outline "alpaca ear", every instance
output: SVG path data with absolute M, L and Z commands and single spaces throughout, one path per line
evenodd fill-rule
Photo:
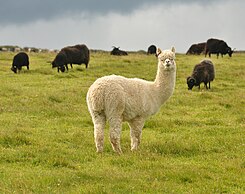
M 175 47 L 172 47 L 171 50 L 174 54 L 175 52 Z
M 160 48 L 157 48 L 156 55 L 159 56 L 162 52 Z

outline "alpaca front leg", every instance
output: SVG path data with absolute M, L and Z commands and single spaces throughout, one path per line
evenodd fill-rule
M 110 140 L 113 150 L 119 154 L 121 154 L 122 153 L 120 143 L 120 137 L 122 125 L 122 121 L 119 119 L 117 120 L 113 120 L 109 121 L 110 125 Z
M 137 150 L 140 143 L 142 131 L 144 124 L 144 119 L 140 118 L 136 118 L 138 119 L 135 119 L 129 122 L 130 129 L 131 141 L 131 149 L 132 151 Z

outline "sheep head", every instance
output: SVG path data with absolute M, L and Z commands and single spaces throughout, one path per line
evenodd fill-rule
M 14 66 L 10 68 L 12 69 L 11 70 L 15 73 L 17 73 L 17 68 L 18 67 Z
M 187 80 L 188 90 L 192 90 L 192 89 L 196 84 L 196 79 L 190 76 L 186 78 L 188 79 Z

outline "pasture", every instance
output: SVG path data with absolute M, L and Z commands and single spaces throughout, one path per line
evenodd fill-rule
M 72 70 L 69 66 L 69 72 L 59 73 L 46 62 L 54 59 L 55 54 L 49 53 L 43 54 L 29 53 L 30 67 L 28 72 L 24 66 L 21 74 L 14 74 L 10 69 L 14 53 L 1 53 L 0 54 L 0 75 L 1 79 L 0 90 L 0 193 L 245 193 L 245 75 L 244 68 L 245 54 L 234 53 L 232 59 L 227 56 L 217 59 L 215 55 L 211 57 L 216 69 L 216 78 L 211 84 L 211 90 L 205 90 L 202 83 L 201 89 L 195 88 L 191 91 L 187 91 L 186 77 L 190 75 L 195 64 L 202 60 L 204 56 L 189 56 L 182 54 L 177 54 L 176 58 L 177 70 L 177 80 L 174 94 L 158 113 L 147 120 L 143 129 L 141 145 L 138 151 L 130 152 L 130 144 L 129 127 L 124 123 L 121 138 L 121 143 L 123 154 L 119 156 L 113 152 L 108 137 L 108 124 L 106 130 L 105 148 L 102 154 L 97 155 L 93 135 L 93 124 L 86 105 L 86 94 L 89 87 L 96 79 L 104 75 L 117 74 L 129 77 L 136 77 L 149 80 L 154 80 L 157 68 L 157 58 L 138 53 L 131 53 L 127 56 L 113 56 L 105 52 L 92 52 L 89 67 L 74 65 Z

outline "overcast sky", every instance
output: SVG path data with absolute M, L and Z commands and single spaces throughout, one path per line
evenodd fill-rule
M 112 46 L 119 46 L 124 50 L 147 50 L 147 47 L 153 44 L 163 49 L 170 48 L 172 45 L 176 47 L 177 52 L 185 53 L 192 43 L 204 42 L 209 38 L 213 37 L 225 40 L 231 48 L 235 48 L 238 50 L 245 50 L 245 24 L 244 20 L 245 16 L 245 0 L 184 0 L 186 1 L 178 0 L 6 0 L 0 0 L 0 45 L 17 45 L 22 47 L 29 46 L 52 49 L 60 49 L 65 46 L 81 43 L 85 43 L 90 49 L 96 49 L 111 50 Z

